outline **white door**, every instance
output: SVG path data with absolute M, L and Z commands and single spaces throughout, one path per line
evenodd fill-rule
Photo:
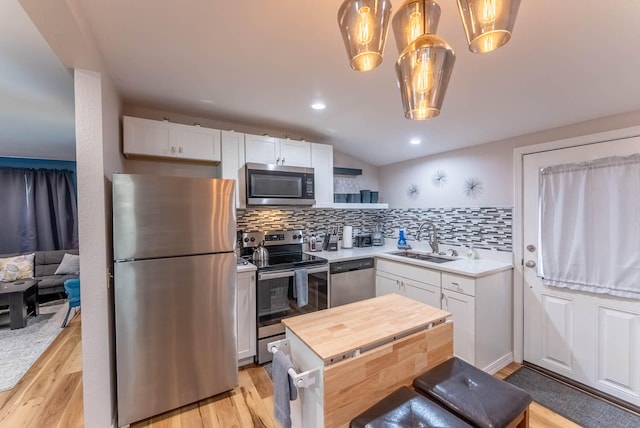
M 221 161 L 220 136 L 220 130 L 191 125 L 175 124 L 171 124 L 171 132 L 170 137 L 171 145 L 170 149 L 173 156 L 186 159 L 217 162 Z
M 444 289 L 442 292 L 442 309 L 451 313 L 451 318 L 453 322 L 454 334 L 454 355 L 470 363 L 475 365 L 475 298 L 464 294 Z
M 403 279 L 405 295 L 412 299 L 437 308 L 441 308 L 441 292 L 440 287 L 436 287 L 429 284 L 417 282 L 410 279 Z
M 245 134 L 245 154 L 246 162 L 254 163 L 275 164 L 280 164 L 279 147 L 279 140 L 276 138 L 249 134 Z
M 565 163 L 591 160 L 616 155 L 626 155 L 640 152 L 640 137 L 626 139 L 525 155 L 523 167 L 523 204 L 524 304 L 524 360 L 532 363 L 637 405 L 640 405 L 640 301 L 545 286 L 536 275 L 538 223 L 538 172 L 543 167 Z M 629 195 L 630 200 L 637 204 L 640 195 Z M 599 245 L 596 241 L 587 245 Z
M 399 281 L 398 277 L 385 273 L 383 274 L 379 272 L 376 275 L 376 297 L 393 293 L 400 293 L 399 288 Z
M 311 145 L 309 142 L 283 139 L 280 139 L 279 145 L 280 163 L 282 165 L 290 166 L 309 167 L 311 166 Z

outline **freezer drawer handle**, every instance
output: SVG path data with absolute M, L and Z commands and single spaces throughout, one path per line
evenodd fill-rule
M 307 388 L 317 383 L 318 369 L 311 370 L 298 373 L 292 368 L 287 371 L 297 388 Z M 276 341 L 267 343 L 267 349 L 274 354 L 279 350 L 284 352 L 290 357 L 290 348 L 288 338 Z

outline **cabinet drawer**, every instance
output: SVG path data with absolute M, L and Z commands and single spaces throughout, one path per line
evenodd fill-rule
M 433 285 L 439 287 L 440 285 L 440 280 L 441 272 L 408 264 L 400 263 L 382 259 L 376 259 L 376 270 L 393 274 L 417 281 Z
M 442 288 L 454 291 L 465 294 L 471 296 L 475 296 L 475 280 L 474 278 L 451 274 L 449 273 L 442 273 Z

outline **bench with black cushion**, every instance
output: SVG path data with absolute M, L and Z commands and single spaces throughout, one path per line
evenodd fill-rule
M 416 391 L 430 398 L 476 427 L 489 428 L 517 427 L 521 428 L 528 427 L 529 423 L 528 407 L 532 400 L 531 396 L 528 392 L 495 377 L 459 359 L 454 357 L 433 368 L 413 380 L 413 385 Z
M 469 424 L 452 414 L 435 403 L 418 394 L 408 387 L 401 387 L 353 419 L 350 423 L 350 428 L 381 428 L 400 427 L 407 428 L 430 427 L 465 428 L 472 428 Z

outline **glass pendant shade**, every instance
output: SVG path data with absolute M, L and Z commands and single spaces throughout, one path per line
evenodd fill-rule
M 407 0 L 399 9 L 395 14 L 392 21 L 392 25 L 398 51 L 400 53 L 413 41 L 421 35 L 429 33 L 436 34 L 440 16 L 440 7 L 435 1 L 427 0 Z
M 442 39 L 433 34 L 425 34 L 417 38 L 404 49 L 396 63 L 396 71 L 406 119 L 422 120 L 438 116 L 444 99 L 455 61 L 455 54 L 451 47 Z
M 520 0 L 457 0 L 459 10 L 462 20 L 470 50 L 475 53 L 483 53 L 490 52 L 506 44 L 510 39 L 520 2 Z
M 345 0 L 338 12 L 338 22 L 351 68 L 358 71 L 368 71 L 378 66 L 382 61 L 391 12 L 391 4 L 389 0 Z

